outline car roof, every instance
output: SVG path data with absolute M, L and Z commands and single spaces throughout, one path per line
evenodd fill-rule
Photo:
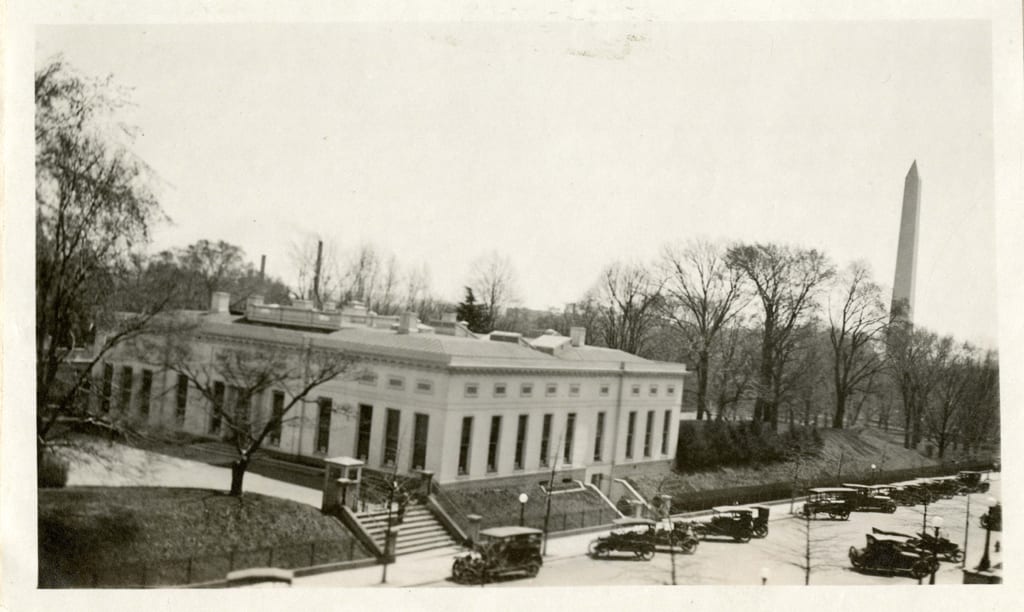
M 717 512 L 732 512 L 736 511 L 747 512 L 752 512 L 752 508 L 741 506 L 719 506 L 712 509 Z
M 533 528 L 516 526 L 504 526 L 491 528 L 480 531 L 480 535 L 499 538 L 530 534 L 543 534 L 541 530 Z
M 807 489 L 811 492 L 816 493 L 843 492 L 853 492 L 856 490 L 846 487 L 820 487 L 819 488 L 815 488 Z
M 656 522 L 650 519 L 637 517 L 622 517 L 612 520 L 613 524 L 617 526 L 642 525 L 656 525 Z
M 885 542 L 892 542 L 902 544 L 904 543 L 906 539 L 900 537 L 884 535 L 872 534 L 865 534 L 870 538 L 876 541 Z

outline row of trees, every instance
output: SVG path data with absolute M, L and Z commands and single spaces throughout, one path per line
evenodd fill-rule
M 781 420 L 813 425 L 822 415 L 833 428 L 843 428 L 872 417 L 881 426 L 889 426 L 894 408 L 902 415 L 906 447 L 916 449 L 924 438 L 935 444 L 940 456 L 952 445 L 976 446 L 998 431 L 998 359 L 995 351 L 987 351 L 908 323 L 900 305 L 890 314 L 882 290 L 863 261 L 838 268 L 820 251 L 776 244 L 719 244 L 697 241 L 665 248 L 654 265 L 614 263 L 606 268 L 595 287 L 570 311 L 566 324 L 586 325 L 594 342 L 656 359 L 686 362 L 694 371 L 697 418 L 727 419 L 748 405 L 753 419 L 777 428 Z

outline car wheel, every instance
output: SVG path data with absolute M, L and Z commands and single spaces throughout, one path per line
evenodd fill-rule
M 890 504 L 885 507 L 885 512 L 888 513 L 895 513 L 896 509 L 896 505 L 894 504 Z
M 863 566 L 858 552 L 855 546 L 851 546 L 849 549 L 848 554 L 850 561 L 854 568 L 859 569 Z
M 527 576 L 531 577 L 535 577 L 539 573 L 540 565 L 537 561 L 533 561 L 528 564 L 526 571 Z
M 951 562 L 955 563 L 959 563 L 964 559 L 964 555 L 963 551 L 958 549 L 958 550 L 948 554 L 947 557 Z
M 750 533 L 747 533 L 742 535 L 733 537 L 735 540 L 742 543 L 745 543 L 750 541 L 752 537 Z
M 980 492 L 984 493 L 988 491 L 990 486 L 988 483 L 985 483 L 980 486 Z
M 651 547 L 646 547 L 642 549 L 639 553 L 640 558 L 645 561 L 649 561 L 654 558 L 655 553 L 654 546 L 649 546 Z
M 682 544 L 682 552 L 686 554 L 693 554 L 696 550 L 699 543 L 695 540 L 688 540 Z
M 768 534 L 768 529 L 767 525 L 760 525 L 762 526 L 755 527 L 753 532 L 753 536 L 759 538 L 765 538 Z
M 910 570 L 912 577 L 916 579 L 920 579 L 926 576 L 930 573 L 930 568 L 928 563 L 923 560 L 917 560 L 912 566 Z
M 456 562 L 453 566 L 452 571 L 452 577 L 455 582 L 462 582 L 464 578 L 464 571 L 461 563 Z
M 602 547 L 597 539 L 589 543 L 588 549 L 588 553 L 592 556 L 600 556 Z

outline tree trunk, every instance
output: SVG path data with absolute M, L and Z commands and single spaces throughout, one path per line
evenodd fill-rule
M 837 389 L 836 394 L 836 410 L 833 418 L 832 427 L 834 429 L 842 429 L 844 426 L 846 407 L 846 400 L 847 400 L 845 392 L 841 391 Z
M 241 496 L 243 493 L 243 480 L 248 467 L 249 459 L 237 459 L 232 465 L 231 470 L 232 474 L 230 495 L 235 496 Z
M 696 420 L 703 420 L 704 416 L 708 411 L 707 402 L 707 394 L 709 371 L 708 372 L 709 362 L 709 355 L 707 350 L 701 350 L 698 357 L 697 384 L 697 409 Z

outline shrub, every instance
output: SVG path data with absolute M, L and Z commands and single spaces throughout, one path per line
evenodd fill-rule
M 779 434 L 756 421 L 746 421 L 733 423 L 720 421 L 681 422 L 677 447 L 676 468 L 680 470 L 690 470 L 712 468 L 722 466 L 753 465 L 789 460 L 794 452 L 801 451 L 808 456 L 818 454 L 823 444 L 820 434 L 814 428 L 794 428 Z
M 68 478 L 68 463 L 63 459 L 50 452 L 44 452 L 41 457 L 38 467 L 37 482 L 38 486 L 44 488 L 62 488 L 66 486 Z

